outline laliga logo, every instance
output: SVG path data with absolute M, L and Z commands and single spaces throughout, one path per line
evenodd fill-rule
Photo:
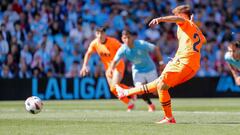
M 102 97 L 106 99 L 112 98 L 111 97 L 106 79 L 104 77 L 100 77 L 96 79 L 89 77 L 85 77 L 87 78 L 80 78 L 82 79 L 77 78 L 71 79 L 71 83 L 65 78 L 56 79 L 58 78 L 49 78 L 47 81 L 46 86 L 42 85 L 42 83 L 39 84 L 39 80 L 37 78 L 33 78 L 32 81 L 32 95 L 40 97 L 42 99 L 49 99 L 53 98 L 58 99 L 81 99 L 79 98 L 86 99 L 98 99 Z M 40 87 L 45 89 L 40 89 L 39 86 L 42 86 Z M 73 89 L 68 89 L 69 87 Z
M 240 87 L 236 85 L 232 77 L 228 76 L 224 76 L 220 77 L 220 78 L 218 82 L 217 88 L 217 92 L 227 92 L 229 90 L 232 92 L 240 92 Z

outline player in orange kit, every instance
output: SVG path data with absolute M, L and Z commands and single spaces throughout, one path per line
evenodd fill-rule
M 96 38 L 91 42 L 89 47 L 85 55 L 83 64 L 82 68 L 80 72 L 80 76 L 84 76 L 88 74 L 89 70 L 87 66 L 89 59 L 94 52 L 98 53 L 102 62 L 104 65 L 105 70 L 107 70 L 115 55 L 117 51 L 121 46 L 121 44 L 117 39 L 110 37 L 105 34 L 105 28 L 103 27 L 98 27 L 95 32 Z M 122 79 L 124 74 L 125 66 L 124 62 L 125 61 L 121 60 L 114 70 L 112 76 L 108 76 L 106 75 L 107 80 L 110 87 L 111 92 L 116 96 L 117 96 L 117 94 L 115 86 L 117 84 L 126 88 L 128 87 L 120 83 L 120 82 Z M 131 111 L 134 107 L 134 105 L 128 97 L 125 97 L 119 100 L 128 105 L 128 111 Z
M 176 23 L 178 27 L 177 32 L 177 37 L 179 41 L 179 46 L 175 56 L 166 66 L 159 78 L 148 84 L 126 90 L 120 86 L 116 86 L 119 98 L 120 98 L 137 94 L 141 94 L 154 92 L 157 89 L 159 97 L 159 100 L 162 106 L 162 110 L 164 111 L 164 118 L 156 123 L 160 124 L 171 123 L 176 123 L 176 122 L 172 114 L 171 105 L 171 98 L 169 94 L 168 89 L 175 86 L 185 82 L 193 77 L 197 72 L 200 67 L 200 56 L 201 58 L 200 50 L 202 46 L 206 41 L 205 37 L 199 29 L 194 23 L 191 19 L 191 13 L 189 5 L 184 5 L 176 7 L 172 12 L 175 15 L 171 16 L 161 17 L 153 19 L 149 24 L 149 26 L 153 26 L 158 24 L 164 22 Z

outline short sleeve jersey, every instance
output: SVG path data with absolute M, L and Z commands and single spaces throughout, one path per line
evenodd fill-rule
M 156 46 L 152 44 L 143 40 L 134 40 L 134 46 L 133 48 L 129 48 L 126 44 L 123 44 L 119 50 L 118 50 L 116 55 L 115 56 L 114 61 L 118 61 L 122 58 L 124 57 L 128 59 L 128 60 L 132 62 L 132 68 L 133 72 L 144 73 L 149 72 L 155 69 L 156 68 L 154 63 L 149 54 L 150 51 L 151 53 L 154 49 L 155 47 Z
M 97 39 L 93 40 L 90 44 L 89 48 L 87 49 L 90 51 L 95 52 L 99 55 L 101 60 L 104 65 L 105 69 L 107 69 L 112 61 L 117 51 L 121 46 L 121 43 L 116 39 L 111 37 L 107 37 L 106 42 L 102 44 L 103 43 L 99 43 Z M 125 65 L 124 66 L 124 62 L 122 59 L 116 67 L 119 70 L 124 71 Z
M 184 22 L 178 23 L 177 24 L 178 26 L 177 35 L 179 42 L 179 46 L 175 56 L 175 58 L 179 59 L 182 63 L 188 66 L 194 70 L 197 71 L 200 67 L 200 61 L 201 53 L 200 51 L 203 44 L 204 43 L 206 42 L 206 39 L 198 27 L 193 22 L 189 20 L 185 20 Z
M 235 60 L 230 54 L 228 51 L 225 55 L 225 57 L 224 57 L 227 62 L 237 69 L 240 70 L 240 61 L 239 60 Z

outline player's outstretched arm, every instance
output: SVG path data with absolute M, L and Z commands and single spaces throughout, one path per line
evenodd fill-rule
M 238 72 L 232 65 L 228 64 L 230 71 L 231 71 L 234 78 L 235 82 L 239 87 L 240 85 L 240 76 L 238 76 Z
M 89 60 L 89 59 L 91 56 L 93 52 L 90 50 L 88 50 L 85 55 L 84 60 L 82 67 L 82 69 L 80 71 L 80 76 L 86 76 L 89 72 L 89 68 L 88 70 L 87 64 Z
M 150 27 L 154 26 L 160 23 L 161 22 L 165 22 L 176 23 L 183 22 L 186 20 L 181 17 L 177 16 L 164 16 L 166 17 L 162 17 L 156 18 L 151 20 L 149 24 Z

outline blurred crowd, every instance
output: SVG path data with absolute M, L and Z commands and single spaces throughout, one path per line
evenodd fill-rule
M 207 44 L 203 46 L 202 52 L 201 68 L 197 75 L 199 77 L 227 75 L 229 71 L 224 60 L 224 56 L 228 42 L 240 39 L 240 3 L 236 0 L 175 0 L 0 0 L 0 78 L 10 78 L 17 77 L 21 78 L 42 77 L 77 77 L 82 64 L 84 55 L 89 44 L 94 38 L 94 31 L 97 26 L 105 26 L 108 28 L 106 32 L 109 36 L 113 36 L 120 40 L 121 30 L 126 28 L 138 34 L 137 38 L 149 41 L 160 47 L 165 62 L 166 64 L 175 53 L 177 48 L 176 25 L 169 23 L 164 23 L 154 28 L 147 27 L 147 24 L 152 18 L 171 14 L 171 10 L 178 5 L 183 4 L 190 4 L 194 14 L 194 20 L 203 32 L 207 38 Z M 99 59 L 98 55 L 94 54 L 89 61 L 89 66 L 91 75 L 96 77 L 104 75 L 103 67 Z M 127 66 L 126 71 L 131 72 L 130 64 L 126 60 Z

